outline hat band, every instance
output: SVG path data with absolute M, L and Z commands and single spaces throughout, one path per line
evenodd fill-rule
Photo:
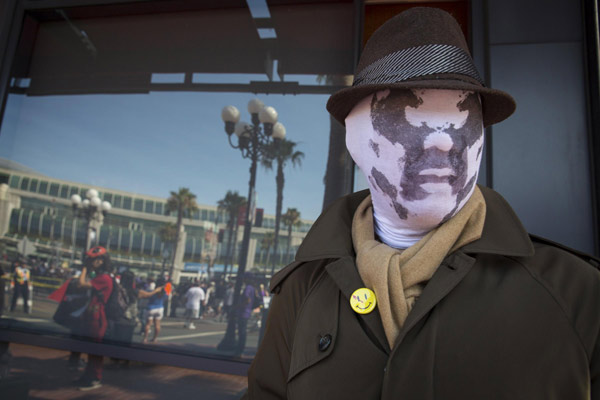
M 366 67 L 356 75 L 352 86 L 401 82 L 413 78 L 434 74 L 444 73 L 461 74 L 472 78 L 484 84 L 475 67 L 469 54 L 460 48 L 450 45 L 432 44 L 408 48 L 389 54 Z

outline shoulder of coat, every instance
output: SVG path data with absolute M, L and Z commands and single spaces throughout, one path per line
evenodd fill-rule
M 581 251 L 577 250 L 543 237 L 531 234 L 529 234 L 531 239 L 534 244 L 541 244 L 545 245 L 559 249 L 576 257 L 580 259 L 593 266 L 595 269 L 600 270 L 600 258 L 594 256 Z
M 307 283 L 313 280 L 312 276 L 316 270 L 321 269 L 318 267 L 325 266 L 330 261 L 326 259 L 318 259 L 320 260 L 304 261 L 295 261 L 285 267 L 276 273 L 271 279 L 269 287 L 270 291 L 277 294 L 280 290 L 282 284 L 290 275 L 296 271 L 300 273 L 306 273 L 306 277 L 301 278 L 302 281 L 306 281 Z
M 299 267 L 302 263 L 297 261 L 294 261 L 276 273 L 271 279 L 269 288 L 271 292 L 278 292 L 280 285 L 295 269 Z
M 530 235 L 536 252 L 529 263 L 532 273 L 545 288 L 547 293 L 552 296 L 566 317 L 570 322 L 589 358 L 591 358 L 596 344 L 600 339 L 600 315 L 597 310 L 600 303 L 600 260 L 596 257 L 535 235 Z

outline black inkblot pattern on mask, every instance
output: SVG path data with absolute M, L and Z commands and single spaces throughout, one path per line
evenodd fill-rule
M 373 141 L 374 140 L 369 140 L 369 145 L 376 155 L 378 159 L 380 157 L 379 144 Z
M 375 190 L 379 190 L 377 188 L 377 185 L 373 177 L 372 176 L 368 176 L 368 179 L 371 185 L 371 187 L 375 189 Z
M 442 225 L 444 223 L 449 220 L 453 216 L 457 209 L 459 204 L 463 200 L 470 190 L 471 187 L 475 184 L 475 180 L 476 176 L 473 176 L 469 181 L 465 187 L 459 191 L 457 198 L 457 200 L 453 208 L 442 220 L 439 224 L 438 226 Z
M 401 187 L 401 197 L 408 201 L 423 200 L 430 194 L 422 188 L 423 184 L 428 182 L 439 183 L 446 182 L 451 186 L 453 194 L 457 195 L 454 212 L 459 204 L 470 191 L 475 182 L 472 178 L 467 184 L 468 150 L 481 136 L 482 112 L 477 94 L 471 93 L 457 105 L 458 111 L 468 111 L 468 117 L 462 127 L 456 129 L 453 123 L 444 127 L 430 127 L 423 123 L 419 126 L 414 126 L 407 121 L 405 111 L 406 107 L 417 108 L 424 102 L 410 90 L 392 90 L 387 97 L 379 99 L 374 95 L 371 104 L 371 116 L 372 124 L 376 132 L 393 144 L 399 143 L 405 148 L 404 165 L 401 179 L 397 186 L 386 181 L 394 190 L 396 194 Z M 425 149 L 425 138 L 436 131 L 440 131 L 451 137 L 452 145 L 449 151 L 444 151 L 434 146 Z M 449 168 L 452 172 L 450 176 L 420 175 L 421 170 Z M 384 190 L 380 184 L 381 178 L 375 177 L 378 185 L 389 196 L 392 192 Z M 396 195 L 392 199 L 396 208 Z M 407 218 L 399 214 L 400 219 Z M 385 178 L 379 170 L 381 177 Z
M 371 171 L 371 177 L 368 179 L 374 178 L 377 185 L 383 192 L 391 198 L 393 207 L 398 215 L 401 219 L 406 219 L 408 216 L 408 210 L 399 203 L 397 202 L 396 198 L 398 193 L 396 187 L 390 183 L 388 179 L 380 171 L 373 167 Z
M 455 143 L 450 152 L 450 158 L 455 166 L 453 181 L 450 182 L 453 192 L 457 194 L 455 206 L 452 214 L 455 212 L 459 205 L 470 191 L 475 183 L 476 175 L 466 182 L 468 165 L 468 147 L 472 147 L 482 136 L 482 116 L 480 104 L 477 94 L 471 93 L 467 98 L 458 104 L 459 111 L 468 111 L 468 117 L 465 123 L 461 128 L 457 129 L 452 125 L 445 130 L 453 139 Z M 478 151 L 481 152 L 481 145 Z M 448 220 L 452 215 L 447 216 Z

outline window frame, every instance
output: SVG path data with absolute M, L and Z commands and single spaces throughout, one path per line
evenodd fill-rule
M 138 344 L 113 344 L 105 342 L 100 343 L 84 339 L 76 339 L 67 335 L 36 333 L 14 329 L 1 329 L 0 334 L 0 341 L 20 343 L 51 348 L 60 350 L 90 353 L 111 357 L 158 364 L 237 375 L 246 375 L 251 360 L 237 360 L 226 356 L 194 354 L 171 350 L 166 351 L 148 348 Z M 45 9 L 122 4 L 149 3 L 156 0 L 4 0 L 0 5 L 0 124 L 4 117 L 12 68 L 25 16 L 28 12 Z M 354 64 L 356 65 L 361 47 L 362 27 L 364 8 L 363 1 L 353 0 L 354 14 L 354 34 L 355 51 Z M 348 175 L 344 187 L 346 194 L 352 191 L 353 177 Z M 164 214 L 165 204 L 155 201 L 154 211 L 155 215 L 161 208 Z M 123 209 L 124 196 L 113 193 L 113 198 L 121 197 L 121 207 L 115 206 Z M 60 198 L 63 184 L 59 186 L 55 197 Z M 130 197 L 131 205 L 127 210 L 133 210 L 134 199 Z M 50 194 L 52 183 L 48 183 L 46 192 Z M 19 180 L 19 189 L 25 177 L 21 176 Z M 86 189 L 81 188 L 82 193 L 85 194 Z M 348 157 L 348 164 L 353 164 Z M 69 189 L 66 194 L 71 194 Z

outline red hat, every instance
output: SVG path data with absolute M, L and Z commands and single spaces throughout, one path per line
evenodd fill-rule
M 100 246 L 96 246 L 91 248 L 86 252 L 86 255 L 90 258 L 94 258 L 102 256 L 106 254 L 108 252 L 107 251 L 104 247 Z

